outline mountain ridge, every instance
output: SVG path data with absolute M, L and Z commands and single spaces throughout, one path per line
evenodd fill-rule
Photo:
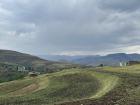
M 140 61 L 140 54 L 134 53 L 130 54 L 122 53 L 112 53 L 114 54 L 103 55 L 105 56 L 97 55 L 87 55 L 87 56 L 85 55 L 81 56 L 83 55 L 79 56 L 81 55 L 75 56 L 70 56 L 60 55 L 42 56 L 41 57 L 45 59 L 47 58 L 51 60 L 58 61 L 63 61 L 73 63 L 85 65 L 88 65 L 97 66 L 101 64 L 112 66 L 119 66 L 120 61 L 121 62 L 136 61 Z
M 88 65 L 97 66 L 101 64 L 112 66 L 118 66 L 120 62 L 136 61 L 140 61 L 140 54 L 132 53 L 134 54 L 119 53 L 115 53 L 113 54 L 109 54 L 104 56 L 100 56 L 94 57 L 95 56 L 90 56 L 83 58 L 72 61 L 79 64 L 84 64 Z

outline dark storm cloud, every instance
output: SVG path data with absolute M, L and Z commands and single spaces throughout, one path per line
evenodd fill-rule
M 131 12 L 129 11 L 134 11 L 140 8 L 140 1 L 138 0 L 100 0 L 101 7 L 109 9 L 113 10 L 111 9 L 113 9 L 121 11 L 126 11 Z
M 139 8 L 140 0 L 33 0 L 1 0 L 0 3 L 0 48 L 3 48 L 16 50 L 33 53 L 55 53 L 72 52 L 72 53 L 76 52 L 80 53 L 87 52 L 98 53 L 102 52 L 106 53 L 107 51 L 114 50 L 120 48 L 124 48 L 130 46 L 135 46 L 140 44 L 140 38 L 139 34 L 140 24 L 139 20 L 140 16 L 140 12 Z

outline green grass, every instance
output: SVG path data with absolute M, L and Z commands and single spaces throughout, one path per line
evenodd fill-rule
M 92 98 L 99 98 L 103 96 L 111 90 L 117 85 L 120 80 L 117 76 L 114 76 L 102 73 L 103 74 L 99 73 L 94 72 L 94 73 L 91 74 L 96 77 L 100 82 L 101 83 L 101 87 L 96 94 L 91 97 Z
M 100 69 L 113 72 L 122 73 L 128 73 L 133 74 L 131 73 L 135 74 L 133 73 L 138 74 L 140 74 L 140 66 L 138 65 L 133 65 L 133 66 L 119 67 L 111 67 L 107 66 L 103 68 L 100 68 Z
M 140 74 L 139 76 L 140 66 L 138 65 L 133 65 L 135 66 L 121 67 L 106 67 L 100 68 L 78 69 L 69 69 L 58 72 L 41 75 L 35 78 L 33 78 L 27 77 L 21 80 L 12 81 L 12 82 L 1 83 L 0 86 L 0 104 L 11 105 L 52 105 L 62 103 L 64 103 L 64 105 L 74 105 L 73 101 L 79 102 L 82 103 L 89 105 L 89 103 L 99 105 L 103 104 L 106 105 L 137 105 L 140 103 L 139 98 L 140 100 Z M 65 102 L 69 102 L 69 104 L 65 104 Z
M 33 94 L 32 93 L 32 97 L 36 97 L 39 96 L 41 101 L 47 100 L 46 102 L 48 103 L 57 102 L 55 101 L 59 102 L 72 101 L 80 99 L 88 98 L 92 96 L 92 95 L 96 93 L 96 92 L 100 86 L 99 82 L 95 79 L 97 78 L 92 77 L 92 75 L 84 73 L 77 73 L 73 74 L 67 74 L 60 76 L 53 76 L 48 78 L 50 79 L 48 87 L 42 90 L 38 91 Z
M 35 103 L 38 105 L 42 103 L 49 104 L 59 103 L 73 101 L 77 100 L 94 98 L 98 98 L 102 96 L 109 91 L 110 91 L 110 88 L 107 86 L 112 86 L 112 88 L 116 85 L 109 85 L 113 82 L 108 80 L 112 79 L 114 83 L 114 80 L 118 80 L 118 78 L 114 76 L 111 76 L 107 74 L 104 74 L 98 73 L 92 70 L 85 70 L 75 69 L 71 69 L 69 70 L 64 70 L 60 72 L 53 73 L 46 75 L 42 75 L 36 78 L 28 78 L 11 82 L 4 83 L 0 85 L 1 91 L 0 89 L 1 95 L 1 100 L 7 100 L 7 102 L 12 103 L 21 103 L 28 104 L 26 103 L 34 104 L 38 99 L 38 103 Z M 4 102 L 6 101 L 2 101 L 0 102 Z M 12 100 L 9 99 L 12 98 Z M 21 101 L 24 100 L 24 102 Z M 16 96 L 15 98 L 13 97 Z
M 9 94 L 17 91 L 26 87 L 27 86 L 28 86 L 34 83 L 36 81 L 32 79 L 22 79 L 24 80 L 20 80 L 9 82 L 1 83 L 0 86 L 0 96 L 6 95 L 10 95 Z
M 113 78 L 109 78 L 111 79 L 107 81 L 109 82 L 112 81 L 110 84 L 110 86 L 107 86 L 107 83 L 105 86 L 109 88 L 102 87 L 106 89 L 100 89 L 99 93 L 97 93 L 97 94 L 101 93 L 101 97 L 92 97 L 92 99 L 89 99 L 81 100 L 73 102 L 69 102 L 61 104 L 59 105 L 81 105 L 79 104 L 88 105 L 140 105 L 140 72 L 139 74 L 140 69 L 140 65 L 132 65 L 134 66 L 122 67 L 105 67 L 101 68 L 99 67 L 94 69 L 95 71 L 96 72 L 100 74 L 106 74 L 108 75 L 117 77 L 114 81 Z M 109 89 L 109 90 L 107 93 L 106 91 Z M 97 77 L 99 77 L 98 74 Z M 105 94 L 102 93 L 106 92 L 105 93 Z M 115 86 L 113 86 L 114 85 L 115 83 Z M 113 87 L 112 89 L 112 85 Z M 92 68 L 91 69 L 92 71 Z

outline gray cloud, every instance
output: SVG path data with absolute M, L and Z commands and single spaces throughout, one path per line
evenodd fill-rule
M 116 49 L 122 49 L 129 46 L 138 46 L 140 43 L 140 38 L 139 34 L 140 24 L 139 19 L 140 17 L 139 0 L 95 0 L 33 0 L 1 0 L 0 3 L 0 14 L 2 14 L 0 17 L 0 48 L 5 49 L 9 49 L 21 51 L 25 52 L 41 54 L 50 53 L 73 52 L 87 52 L 87 51 L 95 53 L 107 53 L 107 51 L 116 51 Z
M 100 0 L 100 4 L 102 5 L 99 5 L 103 8 L 114 10 L 116 10 L 128 12 L 134 11 L 138 9 L 140 9 L 140 5 L 139 7 L 140 3 L 140 1 L 138 0 Z

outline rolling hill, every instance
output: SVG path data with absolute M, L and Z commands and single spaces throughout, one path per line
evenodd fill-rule
M 25 66 L 26 69 L 30 71 L 36 71 L 43 72 L 48 73 L 46 72 L 51 72 L 63 69 L 64 68 L 74 67 L 78 66 L 73 64 L 67 63 L 63 63 L 57 62 L 46 60 L 43 59 L 36 56 L 31 55 L 29 54 L 21 53 L 16 51 L 6 50 L 0 50 L 0 61 L 1 63 L 5 63 L 9 64 L 8 63 L 13 65 L 17 64 L 21 66 Z
M 0 80 L 4 80 L 0 85 L 0 105 L 140 105 L 140 64 L 130 66 L 122 67 L 113 67 L 109 66 L 99 67 L 91 67 L 81 68 L 81 66 L 67 63 L 61 63 L 44 60 L 35 56 L 30 55 L 8 50 L 1 50 L 0 57 L 1 58 L 0 63 Z M 19 74 L 16 70 L 16 66 L 30 66 L 36 71 L 40 71 L 42 74 L 35 77 L 31 77 L 23 74 Z M 138 58 L 139 55 L 133 54 L 128 56 L 125 54 L 112 54 L 103 57 L 107 58 L 106 57 L 114 60 L 119 61 L 121 56 L 121 60 L 127 60 L 125 61 L 132 59 L 135 55 Z M 6 67 L 5 71 L 2 69 Z M 10 75 L 10 79 L 6 80 L 8 79 Z
M 32 55 L 22 53 L 14 51 L 8 50 L 0 50 L 0 62 L 5 62 L 18 64 L 27 66 L 27 65 L 31 66 L 46 65 L 52 64 L 53 62 L 46 60 L 40 58 Z
M 68 63 L 52 62 L 54 61 L 45 60 L 35 56 L 14 51 L 6 50 L 0 50 L 0 83 L 2 82 L 6 82 L 18 79 L 22 79 L 23 78 L 30 72 L 37 72 L 42 73 L 40 74 L 54 72 L 69 68 L 74 68 L 79 66 L 77 65 Z
M 61 71 L 53 73 L 48 74 L 44 74 L 37 77 L 36 78 L 26 77 L 24 79 L 12 81 L 10 82 L 1 83 L 0 86 L 0 104 L 3 105 L 57 105 L 109 105 L 139 105 L 140 103 L 140 93 L 139 95 L 140 87 L 140 70 L 137 68 L 140 68 L 140 65 L 134 65 L 136 66 L 131 66 L 122 68 L 118 67 L 106 67 L 100 68 L 78 69 L 68 69 Z
M 115 76 L 113 76 L 106 74 L 102 74 L 89 70 L 80 72 L 82 71 L 77 69 L 76 69 L 66 70 L 48 75 L 43 75 L 39 76 L 36 78 L 30 78 L 28 77 L 22 80 L 17 80 L 0 84 L 0 103 L 1 105 L 4 101 L 8 100 L 7 103 L 11 104 L 16 102 L 16 103 L 20 104 L 19 103 L 26 105 L 27 104 L 35 105 L 48 104 L 53 104 L 61 102 L 61 103 L 69 101 L 73 101 L 77 100 L 86 99 L 98 98 L 104 95 L 109 91 L 116 86 L 117 81 L 119 81 L 119 78 Z M 11 98 L 13 99 L 11 100 L 8 99 Z M 24 100 L 23 104 L 22 101 L 22 100 Z

